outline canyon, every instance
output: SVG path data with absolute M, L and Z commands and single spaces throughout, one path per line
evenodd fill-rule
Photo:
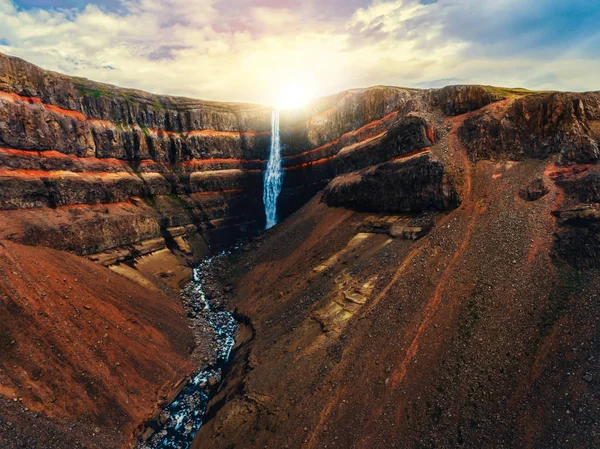
M 205 294 L 214 309 L 230 310 L 240 325 L 230 361 L 208 404 L 207 418 L 194 439 L 192 448 L 428 448 L 599 447 L 598 425 L 600 241 L 600 93 L 537 92 L 486 86 L 450 86 L 439 89 L 411 89 L 383 86 L 352 90 L 311 101 L 306 107 L 279 113 L 283 183 L 277 206 L 280 223 L 265 232 L 263 181 L 271 146 L 272 108 L 257 105 L 213 102 L 146 93 L 46 71 L 23 60 L 0 54 L 0 404 L 0 443 L 5 447 L 84 448 L 130 448 L 153 437 L 148 428 L 198 371 L 216 363 L 214 331 L 181 302 L 195 267 L 208 257 L 235 247 L 207 276 Z

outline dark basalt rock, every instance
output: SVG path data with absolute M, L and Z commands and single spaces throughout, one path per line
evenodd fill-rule
M 559 176 L 555 179 L 555 183 L 560 187 L 564 189 L 565 193 L 576 198 L 583 203 L 596 203 L 600 202 L 600 173 L 594 170 L 586 174 L 582 173 L 580 176 L 574 175 Z
M 600 94 L 594 93 L 578 94 L 557 92 L 549 94 L 533 94 L 517 99 L 504 111 L 486 111 L 476 112 L 465 120 L 463 125 L 459 130 L 459 136 L 473 160 L 486 159 L 498 160 L 505 159 L 521 160 L 527 157 L 543 159 L 552 154 L 561 153 L 561 164 L 596 162 L 599 156 L 598 147 L 588 121 L 597 114 L 595 101 L 600 101 Z
M 523 200 L 530 201 L 536 201 L 543 197 L 549 193 L 549 189 L 545 184 L 543 178 L 536 178 L 525 187 L 519 191 L 519 195 Z
M 445 114 L 453 116 L 462 114 L 476 110 L 486 106 L 494 102 L 504 99 L 506 97 L 486 87 L 474 85 L 468 86 L 449 86 L 439 89 L 429 91 L 428 96 L 430 102 L 435 106 L 440 107 Z
M 600 267 L 600 211 L 597 207 L 582 205 L 576 208 L 555 212 L 560 228 L 555 234 L 555 243 L 554 254 L 559 258 L 578 268 L 583 269 L 595 268 Z
M 565 142 L 562 147 L 561 154 L 559 161 L 559 165 L 584 164 L 589 164 L 597 162 L 600 158 L 600 153 L 597 142 L 589 136 L 581 136 L 580 138 Z
M 324 191 L 323 199 L 328 206 L 343 207 L 359 211 L 372 212 L 418 212 L 426 210 L 445 210 L 456 207 L 459 201 L 454 187 L 446 177 L 444 167 L 440 162 L 432 160 L 428 153 L 417 156 L 393 161 L 340 176 L 333 180 Z

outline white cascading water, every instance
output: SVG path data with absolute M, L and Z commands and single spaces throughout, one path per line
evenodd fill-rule
M 270 153 L 264 180 L 263 201 L 265 206 L 266 220 L 266 229 L 270 229 L 277 224 L 277 200 L 281 192 L 283 181 L 283 175 L 281 153 L 281 147 L 279 127 L 279 110 L 274 110 L 272 114 L 272 133 Z

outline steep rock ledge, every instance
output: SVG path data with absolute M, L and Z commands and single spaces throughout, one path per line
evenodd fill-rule
M 414 156 L 401 158 L 370 168 L 337 177 L 328 185 L 323 194 L 324 201 L 330 206 L 337 207 L 344 207 L 364 212 L 386 212 L 390 213 L 409 212 L 421 212 L 427 210 L 444 210 L 457 206 L 458 198 L 454 188 L 445 175 L 443 166 L 440 162 L 432 160 L 429 151 Z
M 600 93 L 575 94 L 571 93 L 546 93 L 528 95 L 506 103 L 501 107 L 485 109 L 478 112 L 466 119 L 460 131 L 460 138 L 469 150 L 470 156 L 475 160 L 484 158 L 491 159 L 509 158 L 519 160 L 527 157 L 544 158 L 560 152 L 562 164 L 583 163 L 593 163 L 599 160 L 598 142 L 599 136 L 597 125 L 600 100 Z

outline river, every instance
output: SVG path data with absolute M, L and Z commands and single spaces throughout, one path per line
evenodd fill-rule
M 193 280 L 181 291 L 181 296 L 188 315 L 197 327 L 202 323 L 202 328 L 211 330 L 214 356 L 210 365 L 197 372 L 169 406 L 165 407 L 160 414 L 158 419 L 147 425 L 155 431 L 150 438 L 137 444 L 138 449 L 189 449 L 196 433 L 203 424 L 208 404 L 221 381 L 223 370 L 229 360 L 230 354 L 235 342 L 235 338 L 238 328 L 238 323 L 230 312 L 211 305 L 202 282 L 210 273 L 211 268 L 217 260 L 228 256 L 229 252 L 223 252 L 200 263 L 193 271 Z

